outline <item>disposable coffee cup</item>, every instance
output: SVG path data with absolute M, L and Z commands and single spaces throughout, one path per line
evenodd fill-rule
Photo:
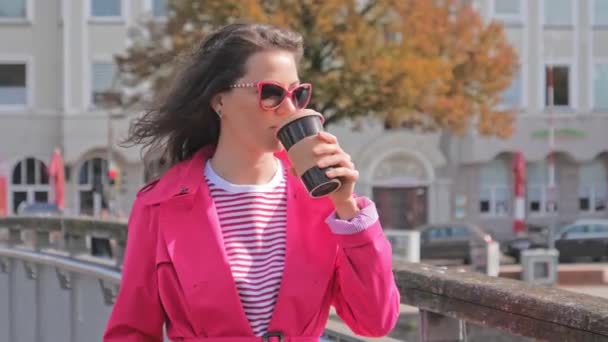
M 307 110 L 290 118 L 280 126 L 277 132 L 277 137 L 287 151 L 290 160 L 297 174 L 302 181 L 311 197 L 316 198 L 325 196 L 339 189 L 342 184 L 340 180 L 336 178 L 329 178 L 325 172 L 333 167 L 319 168 L 316 164 L 315 156 L 312 151 L 315 146 L 324 143 L 316 137 L 317 133 L 324 130 L 323 125 L 323 117 L 319 114 L 311 110 Z

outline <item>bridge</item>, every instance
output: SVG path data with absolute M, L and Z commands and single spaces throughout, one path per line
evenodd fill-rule
M 100 340 L 120 283 L 120 270 L 126 242 L 126 222 L 62 217 L 9 217 L 0 219 L 0 342 L 83 342 Z M 536 286 L 512 279 L 490 277 L 482 274 L 449 269 L 417 263 L 394 262 L 394 271 L 403 304 L 400 321 L 389 337 L 381 339 L 368 339 L 355 336 L 333 314 L 326 328 L 324 340 L 341 341 L 511 341 L 608 341 L 608 300 L 549 287 Z

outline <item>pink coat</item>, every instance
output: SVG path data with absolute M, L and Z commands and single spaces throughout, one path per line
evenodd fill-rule
M 104 341 L 162 341 L 162 324 L 167 323 L 167 335 L 173 341 L 243 342 L 263 340 L 255 337 L 243 310 L 224 250 L 221 230 L 209 189 L 203 175 L 204 162 L 212 155 L 212 148 L 202 148 L 194 157 L 171 168 L 159 181 L 149 184 L 140 191 L 133 207 L 128 227 L 128 238 L 120 289 L 104 335 Z M 391 249 L 378 220 L 364 231 L 350 235 L 335 235 L 324 222 L 334 209 L 328 199 L 311 199 L 299 179 L 289 173 L 288 179 L 287 232 L 285 264 L 281 286 L 268 331 L 283 333 L 285 341 L 318 341 L 327 322 L 330 306 L 334 306 L 341 319 L 357 334 L 368 336 L 383 336 L 390 332 L 398 319 L 400 298 L 392 273 Z M 277 154 L 287 166 L 285 153 Z

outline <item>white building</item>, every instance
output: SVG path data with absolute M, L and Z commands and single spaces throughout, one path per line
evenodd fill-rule
M 547 134 L 549 113 L 546 104 L 545 68 L 550 65 L 555 66 L 556 82 L 557 192 L 559 222 L 570 221 L 580 216 L 608 216 L 606 206 L 608 192 L 608 0 L 473 0 L 475 5 L 485 18 L 505 22 L 509 38 L 520 53 L 522 68 L 505 97 L 506 104 L 520 108 L 514 135 L 509 140 L 487 139 L 472 132 L 461 138 L 444 134 L 423 135 L 403 130 L 385 131 L 382 126 L 372 124 L 360 132 L 350 130 L 348 123 L 329 129 L 339 136 L 344 147 L 351 153 L 361 172 L 358 193 L 372 196 L 378 204 L 386 227 L 406 228 L 425 222 L 464 220 L 478 222 L 501 238 L 511 235 L 513 200 L 511 161 L 514 152 L 523 151 L 527 160 L 528 178 L 526 209 L 527 221 L 547 223 L 553 214 L 547 212 L 547 173 L 545 160 L 548 154 Z M 0 3 L 0 82 L 0 162 L 9 176 L 8 212 L 13 214 L 21 201 L 45 201 L 53 195 L 43 170 L 56 146 L 62 148 L 67 167 L 66 207 L 70 213 L 93 213 L 93 184 L 107 182 L 103 169 L 107 164 L 109 127 L 108 114 L 97 107 L 94 94 L 109 88 L 113 70 L 112 55 L 124 50 L 127 27 L 143 15 L 163 16 L 166 1 L 150 0 L 5 0 Z M 146 181 L 138 150 L 114 148 L 112 157 L 122 170 L 123 185 L 119 196 L 121 207 L 129 208 L 137 189 Z M 111 120 L 115 138 L 124 137 L 127 127 L 127 118 Z
M 520 56 L 521 69 L 504 97 L 505 104 L 519 109 L 513 136 L 507 140 L 484 138 L 472 131 L 462 137 L 415 134 L 404 130 L 385 132 L 380 128 L 354 133 L 345 128 L 335 130 L 362 170 L 361 193 L 372 195 L 378 204 L 385 226 L 405 228 L 425 222 L 462 220 L 476 222 L 500 238 L 512 236 L 513 208 L 513 175 L 511 162 L 516 151 L 523 151 L 527 166 L 526 221 L 549 225 L 554 214 L 559 224 L 581 217 L 607 217 L 608 185 L 608 67 L 608 0 L 473 0 L 474 5 L 487 20 L 496 19 L 505 24 L 508 37 Z M 550 114 L 547 104 L 546 69 L 554 66 L 555 84 L 556 181 L 557 213 L 548 212 L 548 121 Z
M 44 171 L 56 146 L 62 148 L 67 168 L 66 210 L 71 213 L 93 213 L 93 183 L 107 183 L 106 171 L 108 155 L 109 127 L 108 114 L 98 108 L 95 98 L 96 93 L 102 92 L 110 86 L 113 72 L 113 54 L 124 51 L 127 27 L 143 15 L 163 15 L 166 1 L 148 0 L 7 0 L 0 2 L 0 39 L 3 43 L 0 49 L 0 162 L 9 177 L 9 214 L 13 214 L 22 201 L 44 201 L 53 197 Z M 144 178 L 139 153 L 136 149 L 124 150 L 116 148 L 112 154 L 122 171 L 122 189 L 119 195 L 121 207 L 129 207 L 137 189 L 143 184 Z M 128 126 L 127 119 L 112 119 L 114 141 L 123 137 Z

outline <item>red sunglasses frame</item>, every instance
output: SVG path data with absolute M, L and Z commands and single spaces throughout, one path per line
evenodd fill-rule
M 258 103 L 261 109 L 266 110 L 274 110 L 282 105 L 286 98 L 290 98 L 292 102 L 297 109 L 304 109 L 309 104 L 312 94 L 312 84 L 308 83 L 303 83 L 298 85 L 290 90 L 286 88 L 282 85 L 276 82 L 270 81 L 261 81 L 257 82 L 245 83 L 240 83 L 234 84 L 229 86 L 229 88 L 251 88 L 256 87 L 258 96 Z M 273 85 L 283 89 L 284 95 L 280 102 L 275 106 L 270 107 L 266 107 L 262 105 L 262 100 L 261 96 L 262 92 L 262 87 L 265 85 Z M 298 89 L 304 87 L 309 87 L 309 93 L 307 98 L 304 104 L 300 108 L 294 101 L 294 94 Z

